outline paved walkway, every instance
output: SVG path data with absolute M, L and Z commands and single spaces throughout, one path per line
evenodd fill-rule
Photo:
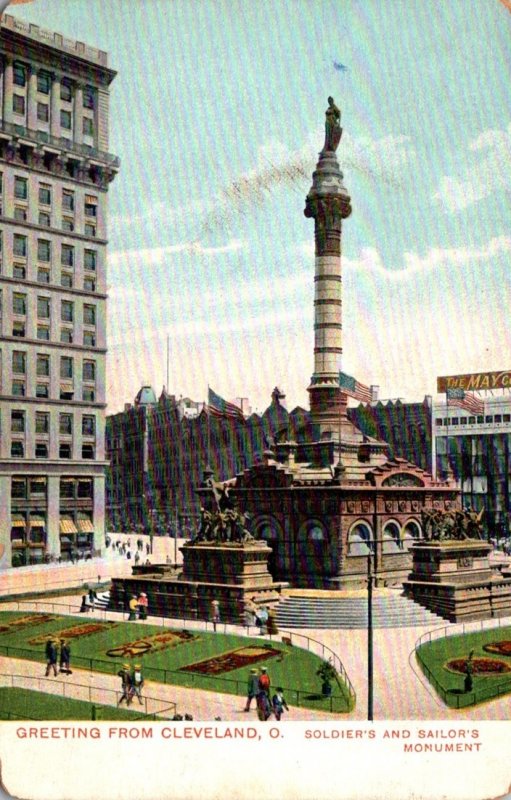
M 86 700 L 101 704 L 115 705 L 119 699 L 120 679 L 116 676 L 74 668 L 70 676 L 59 675 L 55 678 L 44 679 L 46 664 L 26 660 L 0 657 L 0 686 L 12 685 L 81 700 Z M 217 719 L 224 721 L 257 721 L 255 700 L 249 713 L 244 712 L 245 697 L 170 685 L 145 680 L 143 695 L 149 698 L 148 704 L 141 709 L 136 698 L 130 708 L 135 712 L 146 709 L 148 713 L 157 713 L 175 702 L 178 715 L 190 714 L 195 720 L 210 721 Z M 337 720 L 338 715 L 290 706 L 289 712 L 284 714 L 283 719 L 304 721 L 311 720 Z M 164 718 L 172 718 L 172 711 L 165 711 Z M 5 676 L 15 676 L 13 684 L 11 678 Z
M 98 580 L 108 581 L 111 577 L 131 576 L 136 548 L 136 541 L 140 538 L 144 543 L 140 563 L 144 564 L 147 558 L 154 564 L 165 563 L 169 560 L 173 563 L 176 555 L 178 564 L 183 563 L 179 548 L 185 541 L 178 538 L 176 546 L 175 539 L 168 537 L 153 537 L 153 552 L 147 556 L 146 545 L 151 543 L 149 535 L 119 534 L 109 534 L 113 542 L 126 543 L 130 541 L 132 558 L 129 560 L 112 546 L 105 548 L 103 557 L 74 563 L 69 562 L 35 565 L 19 568 L 0 569 L 0 594 L 5 595 L 45 591 L 54 591 L 70 587 L 79 591 L 85 584 L 94 583 Z
M 373 633 L 374 677 L 373 702 L 373 719 L 378 720 L 386 719 L 399 720 L 509 720 L 511 716 L 511 694 L 465 710 L 450 709 L 445 706 L 421 672 L 415 660 L 414 644 L 423 633 L 441 628 L 441 623 L 426 627 L 419 627 L 375 629 Z M 302 644 L 298 636 L 306 636 L 329 648 L 339 656 L 356 691 L 358 704 L 351 714 L 338 715 L 293 708 L 288 719 L 367 719 L 367 630 L 348 630 L 302 629 L 291 632 L 298 647 Z M 243 700 L 235 696 L 178 687 L 158 685 L 158 691 L 165 690 L 164 696 L 178 704 L 178 713 L 191 713 L 195 719 L 213 719 L 219 716 L 224 720 L 246 720 L 249 715 L 242 713 Z M 20 608 L 76 614 L 80 604 L 80 596 L 64 599 L 70 606 L 61 606 L 63 598 L 38 602 L 31 601 L 19 605 Z M 95 611 L 94 616 L 103 619 L 120 619 L 116 612 Z M 231 625 L 220 625 L 221 632 L 245 633 L 246 629 Z M 190 629 L 204 629 L 205 622 L 186 620 L 186 627 Z M 182 620 L 164 619 L 165 627 L 182 627 Z M 41 665 L 17 660 L 31 669 L 42 671 Z M 17 603 L 5 603 L 0 608 L 7 610 L 18 608 Z M 147 623 L 162 624 L 162 618 L 149 617 Z M 251 628 L 252 632 L 259 637 L 258 630 Z M 115 678 L 101 676 L 115 683 Z M 86 619 L 91 619 L 94 615 L 88 614 Z M 143 621 L 132 624 L 143 625 Z M 12 659 L 1 659 L 3 663 Z

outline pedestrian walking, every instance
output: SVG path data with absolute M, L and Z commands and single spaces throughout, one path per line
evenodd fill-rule
M 137 619 L 138 605 L 137 597 L 133 594 L 129 602 L 129 612 L 128 621 L 132 621 Z
M 60 639 L 60 673 L 71 674 L 73 673 L 70 669 L 70 663 L 71 649 L 68 643 L 64 639 Z
M 219 601 L 214 598 L 211 602 L 211 619 L 213 624 L 213 628 L 216 633 L 217 625 L 220 621 L 219 605 Z
M 135 554 L 134 559 L 135 566 L 137 566 L 140 560 L 140 555 L 138 551 L 138 549 Z
M 267 671 L 267 668 L 263 666 L 261 669 L 261 673 L 258 680 L 258 686 L 259 692 L 265 692 L 269 700 L 270 694 L 270 689 L 271 681 Z
M 141 692 L 144 684 L 144 680 L 141 669 L 141 664 L 136 664 L 133 672 L 131 675 L 131 699 L 136 695 L 141 706 L 143 703 Z
M 137 604 L 139 615 L 139 619 L 143 620 L 147 619 L 148 600 L 145 592 L 141 592 L 137 600 Z
M 265 691 L 259 690 L 256 698 L 258 719 L 261 721 L 267 721 L 271 714 L 271 707 L 269 698 Z
M 57 676 L 57 662 L 58 656 L 57 641 L 53 636 L 49 636 L 46 642 L 45 648 L 45 652 L 47 664 L 45 675 L 47 678 L 49 675 L 52 668 L 55 676 Z
M 273 695 L 272 702 L 272 706 L 275 717 L 277 721 L 280 721 L 282 714 L 284 709 L 289 710 L 287 703 L 284 697 L 282 687 L 277 687 L 276 693 Z
M 122 701 L 125 700 L 127 705 L 130 705 L 131 701 L 131 688 L 132 688 L 130 667 L 129 663 L 124 663 L 122 669 L 117 673 L 121 680 L 122 693 L 117 705 L 121 705 Z
M 268 609 L 264 606 L 257 611 L 256 620 L 258 626 L 259 626 L 261 636 L 266 630 L 268 618 Z
M 248 679 L 247 688 L 247 699 L 244 711 L 247 712 L 250 710 L 252 699 L 256 699 L 256 706 L 257 704 L 257 697 L 259 690 L 259 678 L 258 673 L 256 667 L 250 670 Z

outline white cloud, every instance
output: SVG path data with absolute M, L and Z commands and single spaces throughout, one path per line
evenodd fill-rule
M 404 252 L 402 265 L 390 268 L 384 264 L 380 252 L 375 248 L 362 248 L 358 257 L 352 258 L 342 255 L 342 265 L 345 270 L 377 274 L 389 281 L 394 282 L 408 280 L 419 274 L 442 268 L 459 267 L 485 261 L 503 255 L 511 253 L 511 237 L 507 236 L 493 237 L 486 245 L 481 247 L 431 248 L 423 257 L 414 252 Z M 297 250 L 306 258 L 314 258 L 314 243 L 307 241 L 297 246 Z
M 508 191 L 511 184 L 511 122 L 505 130 L 489 129 L 478 135 L 468 146 L 468 152 L 474 154 L 464 173 L 460 175 L 445 175 L 441 178 L 439 188 L 433 195 L 433 199 L 442 204 L 445 210 L 452 213 L 462 210 L 500 191 Z
M 198 241 L 189 241 L 160 247 L 133 249 L 112 252 L 108 256 L 108 266 L 110 267 L 124 264 L 128 261 L 135 261 L 146 266 L 152 266 L 160 264 L 164 261 L 166 256 L 173 255 L 177 253 L 185 253 L 196 256 L 211 256 L 238 251 L 245 247 L 245 242 L 238 239 L 231 239 L 227 244 L 219 246 L 205 246 Z

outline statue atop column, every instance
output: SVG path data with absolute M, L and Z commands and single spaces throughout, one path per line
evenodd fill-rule
M 342 129 L 340 125 L 341 112 L 335 103 L 333 97 L 329 96 L 328 99 L 328 107 L 325 113 L 325 143 L 322 152 L 335 152 L 339 144 L 342 134 Z

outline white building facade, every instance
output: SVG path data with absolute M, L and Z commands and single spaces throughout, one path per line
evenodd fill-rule
M 1 259 L 0 282 L 0 520 L 1 568 L 52 560 L 85 557 L 99 553 L 104 543 L 105 464 L 106 259 L 108 186 L 119 168 L 119 159 L 108 153 L 109 87 L 115 75 L 104 52 L 5 15 L 1 21 L 0 138 L 0 231 Z
M 484 508 L 483 520 L 488 534 L 493 538 L 508 537 L 511 533 L 511 395 L 507 392 L 498 396 L 487 395 L 478 397 L 484 401 L 484 413 L 474 414 L 455 406 L 452 402 L 434 403 L 432 413 L 432 432 L 433 464 L 439 478 L 450 469 L 459 481 L 462 494 L 462 503 L 480 510 Z

